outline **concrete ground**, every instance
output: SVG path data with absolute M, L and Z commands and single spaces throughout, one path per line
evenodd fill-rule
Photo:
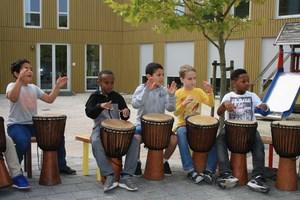
M 54 104 L 47 104 L 39 101 L 39 113 L 60 113 L 68 115 L 65 133 L 68 165 L 77 170 L 77 175 L 73 176 L 62 176 L 62 184 L 54 186 L 40 186 L 38 183 L 40 170 L 39 167 L 41 152 L 34 143 L 32 148 L 33 154 L 33 178 L 29 180 L 32 186 L 32 190 L 25 192 L 18 191 L 12 188 L 0 189 L 0 199 L 62 199 L 66 200 L 81 199 L 156 199 L 218 199 L 222 200 L 241 199 L 300 199 L 300 191 L 290 192 L 284 192 L 277 190 L 274 186 L 274 182 L 269 178 L 267 182 L 271 187 L 271 191 L 267 195 L 251 191 L 246 186 L 242 187 L 237 187 L 230 190 L 223 190 L 214 185 L 207 185 L 203 184 L 199 185 L 194 184 L 186 178 L 185 174 L 182 170 L 180 156 L 177 148 L 174 154 L 169 161 L 174 174 L 161 181 L 150 181 L 143 178 L 134 178 L 139 188 L 139 192 L 128 192 L 119 188 L 107 194 L 103 194 L 103 185 L 96 181 L 95 171 L 97 166 L 91 152 L 90 153 L 90 176 L 82 176 L 81 161 L 82 163 L 82 144 L 74 139 L 76 134 L 89 134 L 93 125 L 92 120 L 86 117 L 84 112 L 85 104 L 90 94 L 85 93 L 72 96 L 58 97 Z M 4 95 L 0 95 L 0 115 L 7 119 L 8 113 L 8 102 Z M 262 135 L 270 135 L 270 122 L 264 121 L 259 121 L 259 130 Z M 147 153 L 146 149 L 142 148 L 141 153 L 141 159 L 144 167 Z M 132 123 L 135 120 L 136 112 L 129 103 L 132 113 L 130 120 Z M 252 168 L 251 157 L 250 153 L 247 160 L 249 173 Z M 211 112 L 208 107 L 203 107 L 202 113 L 207 115 Z M 274 151 L 274 166 L 277 167 L 278 163 L 278 157 Z M 300 115 L 293 115 L 289 118 L 295 120 L 300 120 Z M 265 149 L 266 155 L 266 164 L 268 157 L 268 145 Z M 125 97 L 130 103 L 130 95 L 125 95 Z

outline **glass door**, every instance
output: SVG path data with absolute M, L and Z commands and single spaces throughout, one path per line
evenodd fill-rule
M 55 86 L 57 78 L 60 76 L 68 76 L 68 81 L 67 85 L 61 90 L 66 91 L 70 91 L 70 50 L 69 45 L 61 44 L 39 44 L 38 47 L 38 77 L 38 84 L 40 88 L 44 90 L 49 91 Z

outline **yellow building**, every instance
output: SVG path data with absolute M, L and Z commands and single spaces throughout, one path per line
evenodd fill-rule
M 35 83 L 45 90 L 51 89 L 58 75 L 66 75 L 70 78 L 68 84 L 64 91 L 69 92 L 82 92 L 94 90 L 98 72 L 102 69 L 111 69 L 116 75 L 116 90 L 124 92 L 132 92 L 141 81 L 144 74 L 145 65 L 149 62 L 153 61 L 161 63 L 165 68 L 166 82 L 178 77 L 178 67 L 183 64 L 190 64 L 196 67 L 199 75 L 198 80 L 205 80 L 211 78 L 211 61 L 218 59 L 217 50 L 199 33 L 190 33 L 182 31 L 166 35 L 152 32 L 150 26 L 146 25 L 134 28 L 123 22 L 121 18 L 117 16 L 100 0 L 1 0 L 0 5 L 0 58 L 1 62 L 0 73 L 0 92 L 4 93 L 8 82 L 13 81 L 10 71 L 10 64 L 18 58 L 26 58 L 32 61 L 35 78 Z M 252 79 L 256 78 L 259 73 L 270 61 L 279 50 L 272 45 L 281 27 L 287 22 L 300 22 L 300 0 L 267 0 L 265 4 L 256 4 L 248 3 L 231 11 L 235 14 L 249 17 L 254 20 L 260 20 L 263 25 L 254 27 L 244 32 L 234 33 L 227 43 L 226 61 L 234 60 L 235 67 L 243 67 L 247 69 Z M 256 86 L 257 91 L 260 86 Z

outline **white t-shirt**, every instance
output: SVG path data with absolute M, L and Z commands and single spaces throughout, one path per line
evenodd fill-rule
M 231 92 L 226 94 L 223 98 L 221 104 L 225 101 L 230 101 L 236 107 L 234 111 L 235 112 L 231 112 L 225 111 L 225 120 L 249 120 L 253 121 L 256 120 L 254 113 L 255 107 L 260 104 L 262 103 L 259 97 L 254 93 L 247 91 L 242 95 L 236 94 L 235 92 Z
M 32 116 L 37 114 L 37 99 L 40 99 L 44 94 L 44 90 L 43 92 L 40 88 L 33 84 L 29 84 L 26 86 L 21 86 L 21 88 L 19 96 L 17 102 L 13 102 L 9 100 L 10 107 L 9 112 L 8 118 L 7 125 L 20 124 L 32 124 Z M 12 90 L 15 84 L 15 82 L 10 82 L 12 83 L 9 83 L 6 89 L 6 94 Z

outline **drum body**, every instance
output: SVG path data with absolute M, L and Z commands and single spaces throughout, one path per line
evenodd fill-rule
M 33 116 L 33 124 L 36 130 L 36 137 L 38 146 L 43 150 L 43 157 L 41 173 L 39 181 L 39 184 L 44 185 L 55 185 L 61 183 L 58 166 L 57 154 L 57 150 L 63 138 L 66 120 L 66 115 L 49 115 L 45 115 Z
M 276 121 L 271 123 L 272 141 L 275 150 L 280 157 L 279 161 L 279 165 L 277 173 L 276 186 L 278 189 L 286 191 L 293 191 L 297 190 L 297 184 L 296 163 L 296 159 L 295 157 L 300 155 L 300 121 Z
M 151 113 L 142 116 L 141 120 L 142 130 L 142 139 L 145 145 L 149 149 L 148 151 L 146 165 L 144 175 L 145 178 L 151 180 L 160 180 L 164 178 L 163 163 L 163 150 L 169 145 L 172 132 L 172 128 L 174 120 L 172 116 L 164 114 L 158 113 Z
M 246 154 L 250 151 L 253 144 L 255 140 L 257 127 L 257 122 L 253 121 L 245 121 L 231 120 L 229 121 L 225 121 L 226 140 L 228 147 L 231 152 L 231 167 L 233 172 L 233 176 L 239 179 L 239 185 L 246 185 L 248 181 L 248 174 L 247 169 Z
M 255 140 L 257 127 L 257 122 L 251 121 L 250 121 L 249 121 L 227 120 L 229 121 L 225 121 L 226 139 L 229 150 L 233 153 L 237 153 L 244 154 L 249 152 Z
M 191 116 L 186 119 L 187 137 L 188 142 L 190 147 L 193 151 L 193 153 L 192 157 L 194 166 L 196 171 L 199 173 L 203 172 L 206 167 L 208 155 L 208 153 L 214 144 L 215 144 L 216 136 L 219 124 L 217 119 L 214 118 L 209 116 L 205 116 L 195 115 L 196 116 Z
M 168 145 L 170 141 L 170 137 L 172 133 L 172 128 L 174 120 L 172 116 L 164 114 L 156 113 L 150 113 L 143 116 L 142 116 L 141 120 L 142 132 L 142 139 L 146 147 L 150 149 L 151 150 L 161 150 L 165 149 Z
M 101 133 L 100 133 L 102 144 L 106 153 L 107 156 L 111 158 L 120 158 L 127 153 L 129 147 L 135 131 L 135 126 L 130 122 L 122 120 L 114 119 L 106 119 L 108 120 L 104 120 L 101 124 Z
M 7 151 L 6 150 L 6 138 L 4 125 L 4 121 L 3 117 L 0 116 L 0 188 L 10 187 L 8 186 L 12 185 L 12 181 L 7 169 L 7 168 L 4 162 L 3 156 L 3 152 Z

